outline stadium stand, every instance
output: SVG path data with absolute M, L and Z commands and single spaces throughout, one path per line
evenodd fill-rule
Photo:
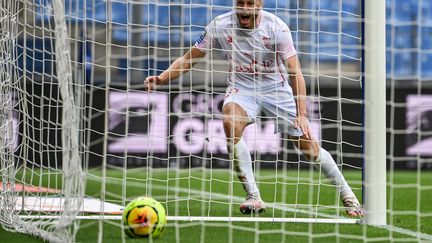
M 142 18 L 136 23 L 132 16 L 132 4 L 121 1 L 112 1 L 111 18 L 113 43 L 125 43 L 130 41 L 134 24 L 140 24 L 141 40 L 142 46 L 165 47 L 177 47 L 193 45 L 209 21 L 218 15 L 231 9 L 232 1 L 220 0 L 212 0 L 213 7 L 208 9 L 209 0 L 157 1 L 151 0 L 147 3 L 133 5 L 135 7 L 142 7 Z M 350 22 L 350 14 L 355 13 L 362 14 L 356 0 L 349 0 L 341 2 L 329 0 L 316 1 L 310 1 L 308 5 L 289 1 L 266 0 L 264 8 L 268 11 L 275 13 L 289 25 L 293 33 L 293 38 L 296 43 L 301 39 L 313 44 L 309 47 L 298 47 L 311 49 L 318 48 L 320 61 L 335 62 L 340 55 L 343 61 L 353 60 L 361 57 L 361 51 L 356 48 L 361 36 L 361 25 L 355 22 Z M 394 23 L 394 30 L 387 28 L 389 34 L 386 40 L 387 47 L 397 49 L 392 55 L 387 55 L 387 65 L 388 73 L 403 79 L 414 76 L 418 71 L 422 71 L 422 78 L 432 78 L 432 73 L 426 68 L 432 64 L 432 1 L 421 1 L 421 7 L 417 0 L 386 0 L 387 6 L 387 21 Z M 65 0 L 65 10 L 66 16 L 77 18 L 89 24 L 106 24 L 108 19 L 107 12 L 107 2 L 103 0 L 86 1 L 82 0 Z M 50 65 L 40 63 L 43 55 L 48 55 L 42 40 L 27 40 L 33 43 L 34 48 L 33 53 L 27 60 L 27 67 L 40 71 Z M 310 26 L 306 28 L 315 28 L 317 33 L 309 35 L 305 33 L 301 35 L 298 32 L 301 27 L 301 19 L 297 18 L 299 11 L 303 11 L 320 17 L 315 26 Z M 37 24 L 42 25 L 52 16 L 51 0 L 38 0 L 39 4 L 35 9 L 35 20 Z M 410 33 L 421 32 L 421 39 L 410 38 Z M 344 44 L 340 50 L 331 44 L 340 41 Z M 422 26 L 417 26 L 413 23 L 420 17 Z M 127 68 L 127 62 L 120 60 L 121 68 Z M 149 62 L 156 65 L 166 65 L 165 63 Z M 341 15 L 342 22 L 337 21 Z M 345 33 L 339 36 L 339 32 Z

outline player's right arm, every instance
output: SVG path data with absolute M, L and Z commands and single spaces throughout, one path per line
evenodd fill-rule
M 158 76 L 150 76 L 146 78 L 144 82 L 145 88 L 149 91 L 155 90 L 157 86 L 168 83 L 170 81 L 176 79 L 186 72 L 190 70 L 200 59 L 206 55 L 206 52 L 204 52 L 200 49 L 194 46 L 185 54 L 181 57 L 177 59 L 170 65 L 168 69 L 167 69 Z

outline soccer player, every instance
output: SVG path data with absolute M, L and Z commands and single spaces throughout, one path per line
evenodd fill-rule
M 363 211 L 355 195 L 343 176 L 332 157 L 312 136 L 307 116 L 306 101 L 306 86 L 292 38 L 290 30 L 284 22 L 276 16 L 263 10 L 263 0 L 236 0 L 236 5 L 233 11 L 218 16 L 207 25 L 205 31 L 191 49 L 183 56 L 174 61 L 169 68 L 157 76 L 147 77 L 144 82 L 148 91 L 154 90 L 157 86 L 175 79 L 187 71 L 205 55 L 213 50 L 219 50 L 223 52 L 228 62 L 228 74 L 226 95 L 223 106 L 223 125 L 227 140 L 227 147 L 234 164 L 234 168 L 247 194 L 245 202 L 241 204 L 240 211 L 245 214 L 265 212 L 265 204 L 261 198 L 253 173 L 251 155 L 245 142 L 242 138 L 242 134 L 246 126 L 253 123 L 262 110 L 275 121 L 277 130 L 287 133 L 296 146 L 307 159 L 321 166 L 321 170 L 325 175 L 337 188 L 349 216 L 363 216 Z

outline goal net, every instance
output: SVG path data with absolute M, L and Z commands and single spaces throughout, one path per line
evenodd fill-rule
M 360 202 L 366 202 L 366 219 L 347 217 L 338 187 L 324 176 L 321 165 L 303 158 L 285 133 L 275 133 L 275 122 L 263 112 L 242 134 L 252 156 L 254 176 L 268 209 L 262 215 L 244 215 L 238 210 L 246 195 L 228 153 L 222 118 L 222 107 L 225 97 L 229 69 L 221 51 L 213 50 L 187 73 L 150 93 L 145 90 L 143 81 L 146 77 L 159 74 L 194 45 L 212 19 L 232 10 L 237 1 L 220 0 L 18 0 L 0 3 L 0 62 L 1 200 L 2 226 L 7 230 L 35 235 L 51 241 L 126 242 L 120 215 L 124 206 L 138 196 L 151 196 L 163 204 L 168 214 L 168 224 L 162 238 L 168 242 L 236 242 L 242 240 L 261 242 L 372 240 L 432 240 L 430 199 L 432 195 L 430 142 L 431 129 L 430 102 L 432 90 L 430 64 L 432 58 L 430 42 L 432 5 L 427 1 L 386 1 L 387 18 L 386 87 L 387 121 L 380 121 L 387 133 L 387 145 L 381 144 L 384 157 L 376 163 L 387 165 L 387 170 L 372 173 L 378 181 L 386 177 L 388 201 L 384 203 L 384 222 L 377 227 L 369 226 L 368 211 L 374 212 L 376 200 L 368 201 L 366 189 L 376 181 L 365 181 L 365 162 L 377 156 L 367 154 L 370 128 L 364 110 L 376 100 L 364 100 L 365 86 L 373 87 L 365 60 L 367 54 L 364 28 L 368 21 L 364 3 L 354 0 L 264 0 L 263 10 L 276 15 L 289 26 L 306 81 L 308 116 L 313 135 L 330 154 Z M 380 196 L 386 197 L 385 187 Z
M 83 150 L 79 142 L 80 110 L 78 105 L 81 88 L 72 82 L 72 74 L 69 42 L 62 1 L 52 1 L 48 9 L 45 1 L 2 1 L 0 6 L 1 38 L 1 168 L 2 175 L 1 214 L 3 228 L 35 235 L 51 241 L 71 241 L 73 233 L 71 226 L 81 204 L 84 191 L 83 174 L 80 154 Z M 44 220 L 18 217 L 33 215 L 34 212 L 58 216 Z M 49 19 L 43 19 L 42 13 L 49 14 Z M 48 203 L 59 199 L 61 203 Z

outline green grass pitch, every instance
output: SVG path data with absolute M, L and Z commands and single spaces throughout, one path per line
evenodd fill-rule
M 401 232 L 400 229 L 431 235 L 432 231 L 432 171 L 396 171 L 390 176 L 387 195 L 388 221 L 392 229 L 367 226 L 360 224 L 329 224 L 234 222 L 199 222 L 169 221 L 165 231 L 160 238 L 155 240 L 143 239 L 129 239 L 122 232 L 120 221 L 108 220 L 101 222 L 94 220 L 81 220 L 76 242 L 97 242 L 100 226 L 103 231 L 103 242 L 121 242 L 124 236 L 127 242 L 267 242 L 337 242 L 363 242 L 363 238 L 380 242 L 386 242 L 395 237 L 398 241 L 413 240 L 414 236 Z M 127 170 L 107 169 L 106 180 L 100 180 L 102 173 L 99 168 L 92 168 L 87 179 L 86 195 L 99 198 L 102 187 L 105 183 L 107 201 L 120 204 L 124 203 L 122 198 L 126 198 L 127 202 L 139 196 L 150 195 L 163 203 L 167 210 L 167 215 L 192 216 L 223 216 L 246 217 L 239 212 L 238 207 L 244 196 L 241 186 L 233 173 L 226 169 L 196 169 L 172 170 L 141 168 Z M 260 217 L 296 217 L 300 218 L 315 217 L 314 212 L 324 215 L 340 215 L 344 217 L 343 211 L 336 206 L 340 203 L 334 189 L 318 172 L 310 170 L 268 170 L 262 169 L 257 174 L 263 198 L 267 203 L 282 202 L 284 204 L 274 204 Z M 2 229 L 0 233 L 1 242 L 42 242 L 40 239 L 26 235 L 8 232 Z M 359 197 L 361 197 L 361 174 L 357 171 L 345 171 L 344 174 Z M 50 183 L 57 183 L 51 178 Z

